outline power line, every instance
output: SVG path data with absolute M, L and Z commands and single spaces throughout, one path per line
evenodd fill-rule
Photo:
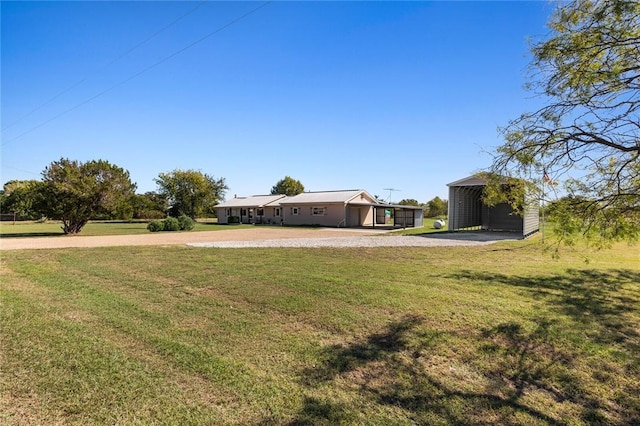
M 36 173 L 31 171 L 28 171 L 23 169 L 17 168 L 10 166 L 5 165 L 1 168 L 6 169 L 10 169 L 34 175 L 40 175 L 40 173 Z
M 112 65 L 151 40 L 195 11 L 203 5 L 208 2 L 208 0 L 204 0 L 184 14 L 158 30 L 142 41 L 124 52 L 108 63 L 97 69 L 93 74 L 97 73 Z M 86 76 L 74 83 L 43 103 L 34 108 L 24 115 L 15 120 L 1 129 L 2 133 L 3 132 L 52 102 L 69 92 L 83 83 L 90 77 Z
M 1 146 L 4 146 L 30 133 L 63 116 L 79 108 L 109 92 L 117 88 L 178 55 L 211 37 L 223 31 L 251 15 L 272 2 L 273 1 L 267 1 L 231 21 L 182 48 L 123 80 L 113 85 L 93 96 L 41 123 L 26 131 L 19 135 L 4 142 Z

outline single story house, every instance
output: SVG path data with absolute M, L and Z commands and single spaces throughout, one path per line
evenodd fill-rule
M 423 227 L 423 212 L 421 207 L 391 205 L 378 202 L 375 197 L 363 190 L 338 190 L 336 191 L 306 192 L 293 196 L 275 195 L 265 195 L 235 198 L 216 205 L 218 223 L 280 224 L 285 225 L 339 227 L 368 227 L 383 226 L 406 227 Z M 393 211 L 393 226 L 389 220 Z
M 274 224 L 278 224 L 282 222 L 282 217 L 281 208 L 277 202 L 279 200 L 286 197 L 285 195 L 259 195 L 247 197 L 236 197 L 228 201 L 216 205 L 216 211 L 219 224 L 238 223 L 253 224 L 257 223 Z
M 494 206 L 488 206 L 482 202 L 483 190 L 487 183 L 481 176 L 474 175 L 448 184 L 449 190 L 448 219 L 448 230 L 453 231 L 474 229 L 496 231 L 506 231 L 520 233 L 524 238 L 540 230 L 539 209 L 539 204 L 538 200 L 526 197 L 523 201 L 523 210 L 521 214 L 516 213 L 508 203 L 501 203 Z

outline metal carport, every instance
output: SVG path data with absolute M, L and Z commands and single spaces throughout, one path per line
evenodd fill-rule
M 524 209 L 523 214 L 517 214 L 510 205 L 503 203 L 492 206 L 488 206 L 482 202 L 483 191 L 486 181 L 478 176 L 471 176 L 448 184 L 449 190 L 448 225 L 448 231 L 472 230 L 505 231 L 519 233 L 523 238 L 539 231 L 539 205 L 536 201 L 531 199 L 523 200 Z

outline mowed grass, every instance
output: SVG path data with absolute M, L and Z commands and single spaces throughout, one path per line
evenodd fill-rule
M 55 236 L 65 236 L 62 230 L 62 226 L 61 222 L 55 221 L 49 221 L 45 223 L 27 222 L 0 222 L 0 238 L 17 238 L 32 237 Z M 85 225 L 78 236 L 122 235 L 147 234 L 151 232 L 147 229 L 148 222 L 135 221 L 131 222 L 109 221 L 93 221 Z M 205 220 L 201 220 L 196 222 L 194 229 L 188 232 L 224 230 L 250 227 L 254 225 L 219 225 L 215 222 Z
M 392 425 L 415 424 L 630 425 L 640 423 L 640 260 L 638 248 L 621 245 L 589 255 L 589 264 L 579 252 L 565 251 L 557 261 L 541 249 L 537 239 L 478 247 L 444 248 L 294 249 L 215 249 L 176 247 L 141 247 L 1 252 L 0 424 L 210 424 L 277 425 L 346 424 Z

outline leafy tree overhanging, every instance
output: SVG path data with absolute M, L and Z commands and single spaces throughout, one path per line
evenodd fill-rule
M 498 148 L 492 169 L 493 173 L 526 178 L 537 176 L 535 188 L 542 194 L 562 179 L 569 206 L 561 211 L 572 214 L 571 227 L 602 241 L 637 238 L 640 233 L 640 2 L 625 0 L 594 1 L 576 0 L 568 3 L 560 3 L 549 23 L 552 33 L 549 39 L 533 45 L 532 79 L 527 86 L 546 100 L 546 105 L 534 113 L 525 113 L 502 129 L 504 144 Z M 565 218 L 557 224 L 568 223 Z

